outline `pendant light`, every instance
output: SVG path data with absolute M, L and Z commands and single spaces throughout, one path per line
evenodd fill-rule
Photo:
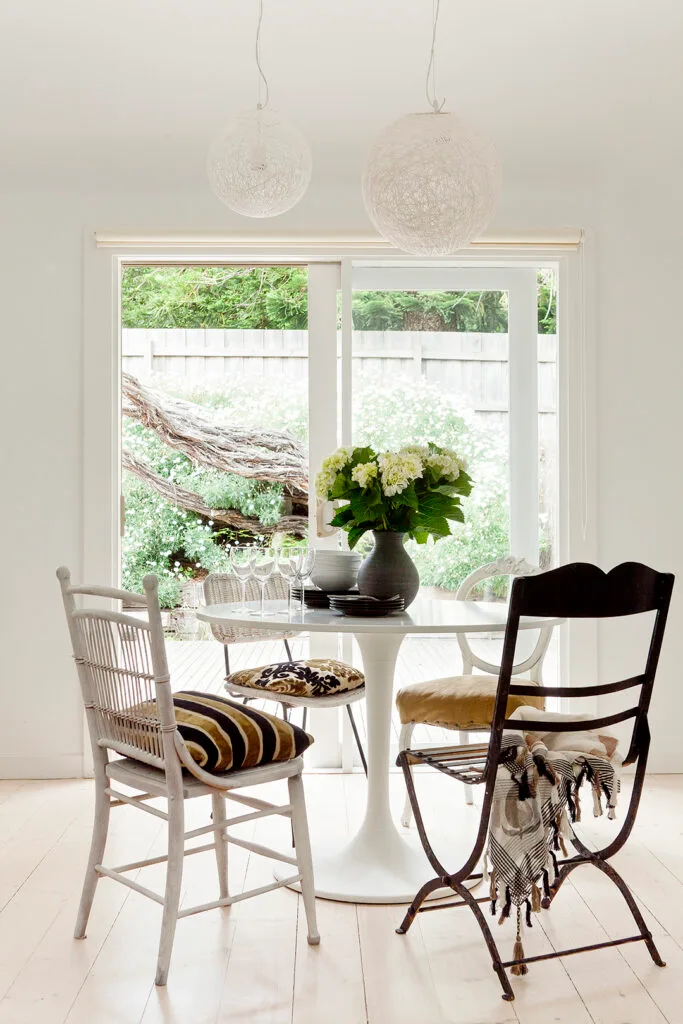
M 259 95 L 256 108 L 237 117 L 224 127 L 211 144 L 207 162 L 207 173 L 212 190 L 230 209 L 245 216 L 257 218 L 274 217 L 292 208 L 301 200 L 309 185 L 312 169 L 311 154 L 305 138 L 297 126 L 269 107 L 269 87 L 261 63 L 260 42 L 264 0 L 260 0 L 255 48 L 256 65 L 259 77 Z M 264 91 L 263 102 L 261 95 L 262 86 Z
M 501 190 L 501 168 L 493 143 L 462 117 L 444 110 L 444 101 L 437 100 L 435 81 L 435 52 L 440 0 L 434 0 L 431 50 L 426 79 L 426 94 L 431 110 L 405 115 L 386 127 L 377 138 L 368 155 L 362 178 L 363 199 L 370 218 L 381 235 L 400 249 L 415 255 L 442 256 L 451 254 L 477 237 L 488 223 L 496 209 Z

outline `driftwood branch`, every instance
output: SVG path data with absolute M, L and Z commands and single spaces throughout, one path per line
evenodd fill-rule
M 122 373 L 122 384 L 124 402 L 123 413 L 153 430 L 166 445 L 185 454 L 195 463 L 250 479 L 282 483 L 303 507 L 307 504 L 308 472 L 306 450 L 300 442 L 284 432 L 258 429 L 250 430 L 213 421 L 195 404 L 165 395 L 143 385 L 133 375 Z
M 273 526 L 265 526 L 258 519 L 246 516 L 234 509 L 214 509 L 209 507 L 200 495 L 185 489 L 157 474 L 147 464 L 124 449 L 122 453 L 122 468 L 132 473 L 170 502 L 181 508 L 230 527 L 236 530 L 258 535 L 269 535 L 275 532 L 282 532 L 301 536 L 305 535 L 307 527 L 307 517 L 298 515 L 285 515 Z

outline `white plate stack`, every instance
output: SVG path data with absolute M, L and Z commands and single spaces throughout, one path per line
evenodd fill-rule
M 322 590 L 342 592 L 353 588 L 356 584 L 359 569 L 363 559 L 361 555 L 354 552 L 328 549 L 318 549 L 316 553 L 315 562 L 311 577 L 312 582 Z

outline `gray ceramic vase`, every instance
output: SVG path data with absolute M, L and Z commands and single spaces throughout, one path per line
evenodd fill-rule
M 398 594 L 404 598 L 405 607 L 409 606 L 416 596 L 419 588 L 419 576 L 417 568 L 404 548 L 404 534 L 392 531 L 373 531 L 375 544 L 372 551 L 361 565 L 358 575 L 358 588 L 360 593 L 379 598 L 387 598 Z

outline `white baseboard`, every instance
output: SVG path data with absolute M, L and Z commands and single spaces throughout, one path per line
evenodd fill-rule
M 83 754 L 73 754 L 35 756 L 6 754 L 0 756 L 0 779 L 49 779 L 84 778 Z

